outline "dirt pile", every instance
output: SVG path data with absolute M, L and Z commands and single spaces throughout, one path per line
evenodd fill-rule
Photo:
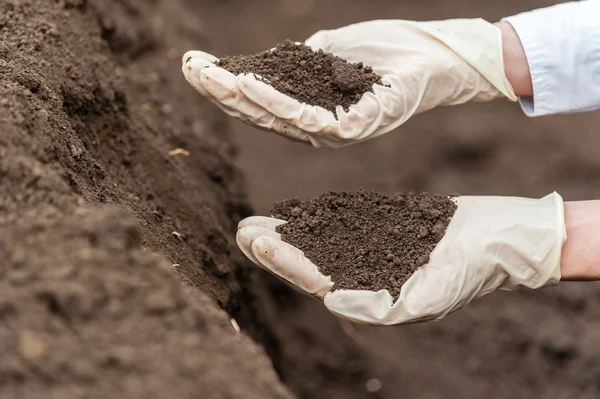
M 359 190 L 344 192 L 329 192 L 307 202 L 295 199 L 283 201 L 274 205 L 271 215 L 289 222 L 277 227 L 283 241 L 287 242 L 302 250 L 308 259 L 318 266 L 322 274 L 331 276 L 335 289 L 367 290 L 376 291 L 386 288 L 394 298 L 398 298 L 402 286 L 415 271 L 429 261 L 429 257 L 436 245 L 442 238 L 456 208 L 456 204 L 448 196 L 407 193 L 398 193 L 390 197 L 374 191 Z
M 50 397 L 73 398 L 166 398 L 205 398 L 290 397 L 270 368 L 270 361 L 244 336 L 236 335 L 225 314 L 217 309 L 204 295 L 194 298 L 186 293 L 171 271 L 171 264 L 163 258 L 143 250 L 141 246 L 142 233 L 137 221 L 126 212 L 115 208 L 100 209 L 82 207 L 74 209 L 70 216 L 63 216 L 49 206 L 32 218 L 20 219 L 10 226 L 0 225 L 0 245 L 3 261 L 2 295 L 0 301 L 0 395 L 4 398 L 33 398 Z
M 316 52 L 309 47 L 302 44 L 297 44 L 287 39 L 284 43 L 277 45 L 274 49 L 251 55 L 226 56 L 219 59 L 217 65 L 235 74 L 250 73 L 258 75 L 280 92 L 309 105 L 320 106 L 335 113 L 336 107 L 341 105 L 347 112 L 351 105 L 358 103 L 364 93 L 373 92 L 373 84 L 381 84 L 381 77 L 373 73 L 373 69 L 360 63 L 350 63 L 345 60 L 320 50 Z
M 234 153 L 222 117 L 207 111 L 202 102 L 181 77 L 178 65 L 182 52 L 204 39 L 197 18 L 187 15 L 185 2 L 159 1 L 30 1 L 0 1 L 0 270 L 2 287 L 0 297 L 0 397 L 205 397 L 209 398 L 292 397 L 279 381 L 262 349 L 234 330 L 226 314 L 215 305 L 237 310 L 242 300 L 253 303 L 241 284 L 253 275 L 243 268 L 231 238 L 237 220 L 248 213 L 243 194 L 243 180 L 230 161 Z M 191 288 L 185 289 L 175 274 Z
M 599 285 L 562 284 L 556 289 L 491 295 L 438 323 L 386 329 L 353 326 L 330 315 L 319 302 L 299 295 L 267 274 L 246 266 L 232 242 L 236 221 L 250 213 L 244 198 L 244 181 L 231 162 L 237 151 L 230 143 L 229 121 L 193 91 L 180 75 L 180 54 L 197 47 L 212 53 L 244 54 L 266 48 L 286 37 L 306 37 L 320 29 L 376 18 L 430 19 L 456 17 L 459 13 L 494 20 L 523 10 L 523 2 L 415 2 L 341 0 L 272 2 L 161 0 L 0 0 L 0 274 L 0 342 L 0 396 L 17 398 L 56 395 L 63 397 L 134 397 L 148 392 L 146 385 L 164 393 L 156 383 L 182 386 L 170 392 L 208 397 L 289 397 L 275 377 L 260 349 L 234 330 L 215 302 L 231 312 L 242 328 L 263 344 L 283 382 L 301 398 L 342 399 L 413 397 L 424 398 L 483 397 L 496 399 L 593 398 L 600 396 Z M 367 187 L 386 193 L 410 190 L 540 196 L 556 189 L 568 199 L 600 198 L 600 159 L 597 155 L 599 114 L 527 120 L 513 104 L 500 104 L 439 110 L 410 122 L 400 131 L 362 145 L 332 152 L 303 147 L 233 124 L 244 149 L 241 154 L 260 213 L 265 215 L 274 199 Z M 130 315 L 148 330 L 133 326 L 118 308 L 128 306 L 127 295 L 138 305 Z M 178 291 L 164 268 L 172 270 L 191 287 L 187 296 Z M 161 356 L 161 363 L 141 349 L 144 340 Z M 366 382 L 379 379 L 380 391 L 367 393 Z M 168 155 L 177 147 L 189 151 L 189 155 Z M 144 368 L 130 367 L 127 359 L 136 359 Z M 109 392 L 103 381 L 120 384 Z M 200 382 L 192 387 L 182 373 Z M 538 0 L 527 7 L 547 5 L 548 1 Z M 183 338 L 181 343 L 168 341 L 171 336 Z M 156 300 L 146 286 L 163 297 Z M 184 337 L 199 336 L 205 344 Z

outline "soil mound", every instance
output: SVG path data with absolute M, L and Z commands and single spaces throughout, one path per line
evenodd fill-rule
M 235 223 L 248 213 L 239 172 L 230 164 L 234 151 L 221 116 L 212 116 L 175 67 L 184 50 L 203 40 L 197 19 L 185 16 L 189 4 L 180 1 L 108 0 L 103 2 L 68 0 L 0 1 L 0 277 L 0 397 L 5 398 L 239 398 L 285 398 L 291 396 L 279 381 L 268 358 L 250 339 L 234 330 L 228 316 L 218 308 L 241 309 L 240 302 L 247 303 L 245 320 L 253 321 L 249 308 L 252 299 L 240 285 L 250 275 L 238 260 L 232 239 Z M 174 274 L 194 289 L 186 289 Z
M 278 45 L 274 49 L 251 55 L 226 56 L 217 61 L 217 65 L 237 75 L 243 73 L 254 73 L 265 79 L 270 84 L 279 91 L 303 103 L 322 107 L 335 113 L 336 107 L 341 105 L 347 112 L 351 105 L 358 103 L 364 93 L 373 92 L 372 84 L 381 84 L 381 77 L 375 74 L 371 68 L 360 63 L 350 63 L 345 60 L 320 50 L 316 52 L 307 46 L 287 40 L 283 43 Z
M 309 259 L 318 266 L 322 273 L 331 277 L 335 284 L 334 289 L 368 290 L 377 291 L 386 288 L 395 299 L 399 296 L 402 285 L 418 268 L 428 262 L 430 254 L 443 236 L 457 205 L 447 196 L 409 193 L 400 193 L 390 196 L 373 191 L 358 190 L 343 192 L 329 192 L 317 198 L 306 201 L 291 199 L 276 204 L 271 213 L 275 217 L 289 221 L 277 227 L 282 239 L 302 250 Z
M 55 210 L 45 209 L 33 220 L 19 220 L 11 227 L 0 227 L 0 246 L 3 263 L 3 277 L 0 282 L 0 396 L 4 398 L 40 398 L 44 397 L 79 398 L 233 398 L 262 397 L 283 398 L 290 397 L 281 386 L 267 359 L 246 337 L 237 335 L 223 312 L 217 310 L 204 294 L 195 298 L 186 293 L 172 272 L 169 261 L 141 249 L 142 233 L 136 220 L 123 210 L 110 207 L 106 209 L 79 208 L 70 217 L 60 217 Z

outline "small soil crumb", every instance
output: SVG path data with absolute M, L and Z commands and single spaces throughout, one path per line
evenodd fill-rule
M 373 91 L 372 84 L 381 84 L 381 77 L 374 73 L 371 67 L 365 66 L 361 63 L 350 63 L 345 60 L 320 50 L 316 52 L 306 45 L 297 44 L 287 39 L 284 43 L 278 45 L 275 49 L 252 55 L 227 56 L 220 59 L 216 64 L 236 75 L 244 73 L 253 73 L 263 78 L 277 90 L 303 103 L 316 106 L 320 106 L 335 113 L 336 107 L 340 104 L 347 112 L 351 105 L 358 103 L 364 93 Z
M 449 196 L 408 193 L 400 193 L 390 196 L 372 191 L 359 190 L 344 192 L 329 192 L 317 198 L 306 201 L 291 199 L 275 204 L 271 215 L 289 222 L 276 228 L 283 240 L 302 250 L 307 258 L 317 265 L 322 273 L 331 277 L 335 284 L 333 289 L 373 290 L 387 289 L 395 300 L 399 296 L 402 285 L 421 266 L 428 263 L 430 254 L 443 236 L 457 206 Z

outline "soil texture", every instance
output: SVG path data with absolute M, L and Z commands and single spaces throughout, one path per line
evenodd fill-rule
M 180 74 L 181 55 L 193 48 L 216 54 L 251 54 L 290 37 L 308 37 L 316 31 L 371 19 L 390 18 L 421 20 L 480 16 L 490 21 L 557 1 L 551 0 L 488 2 L 469 0 L 406 2 L 394 0 L 286 0 L 250 2 L 241 0 L 0 0 L 0 398 L 134 398 L 138 397 L 269 398 L 351 399 L 424 398 L 555 399 L 600 397 L 600 308 L 600 284 L 563 284 L 551 289 L 492 294 L 437 323 L 385 328 L 352 325 L 331 315 L 320 302 L 299 294 L 245 260 L 233 243 L 237 221 L 252 213 L 245 200 L 246 181 L 231 161 L 239 155 L 257 214 L 267 214 L 275 198 L 314 197 L 330 190 L 374 189 L 387 194 L 412 190 L 477 194 L 541 196 L 555 189 L 568 200 L 600 198 L 600 113 L 529 119 L 514 104 L 498 103 L 441 109 L 415 118 L 397 131 L 360 145 L 334 151 L 317 151 L 256 130 L 225 117 L 197 94 Z M 169 274 L 169 270 L 184 282 L 184 293 Z M 241 334 L 232 327 L 231 316 L 240 324 Z M 242 151 L 231 144 L 233 132 Z
M 13 225 L 0 227 L 0 245 L 2 249 L 3 273 L 0 283 L 0 397 L 5 398 L 189 398 L 285 398 L 290 397 L 270 368 L 270 362 L 247 337 L 236 334 L 227 317 L 204 295 L 189 295 L 173 273 L 171 263 L 142 249 L 142 228 L 127 211 L 113 207 L 101 209 L 83 207 L 74 210 L 71 216 L 63 217 L 51 207 L 46 207 L 33 218 L 16 220 Z
M 252 73 L 258 75 L 280 92 L 289 96 L 303 103 L 321 107 L 336 113 L 336 107 L 341 105 L 346 112 L 351 105 L 358 103 L 365 93 L 373 91 L 373 84 L 381 84 L 381 77 L 373 73 L 372 68 L 359 63 L 352 63 L 321 50 L 315 51 L 303 44 L 297 44 L 288 39 L 271 50 L 251 55 L 226 56 L 218 60 L 216 64 L 236 75 L 244 73 Z
M 367 290 L 376 291 L 387 289 L 394 299 L 398 298 L 402 286 L 419 267 L 428 263 L 430 254 L 443 236 L 457 206 L 449 196 L 407 193 L 399 193 L 389 196 L 373 191 L 360 190 L 343 192 L 330 192 L 305 202 L 295 199 L 286 200 L 275 204 L 271 212 L 272 216 L 289 222 L 277 227 L 283 241 L 287 242 L 302 250 L 307 258 L 319 267 L 321 273 L 332 278 L 334 289 Z
M 107 0 L 103 1 L 0 0 L 0 397 L 5 398 L 237 398 L 288 398 L 293 397 L 280 381 L 263 349 L 245 335 L 236 331 L 223 309 L 230 309 L 239 320 L 254 320 L 240 304 L 254 302 L 242 285 L 253 273 L 243 265 L 231 238 L 238 219 L 248 214 L 241 175 L 230 163 L 235 151 L 222 115 L 213 115 L 180 75 L 180 54 L 205 40 L 199 19 L 188 14 L 184 1 Z

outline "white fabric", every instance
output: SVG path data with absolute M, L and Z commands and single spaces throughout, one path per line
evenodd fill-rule
M 458 207 L 442 239 L 431 254 L 429 263 L 419 268 L 402 287 L 400 297 L 395 302 L 386 289 L 377 292 L 342 290 L 331 291 L 333 284 L 330 278 L 321 274 L 317 266 L 305 257 L 302 251 L 282 241 L 274 228 L 285 221 L 260 216 L 250 217 L 239 223 L 236 239 L 241 250 L 256 264 L 307 293 L 323 299 L 325 306 L 336 315 L 356 322 L 381 325 L 389 325 L 439 319 L 474 300 L 497 289 L 511 290 L 521 286 L 534 289 L 560 281 L 560 262 L 562 246 L 566 239 L 563 199 L 555 192 L 541 199 L 531 199 L 512 197 L 496 197 L 464 196 L 457 199 Z
M 533 97 L 520 98 L 521 107 L 528 116 L 539 116 L 552 114 L 581 112 L 600 109 L 600 0 L 583 1 L 566 3 L 505 18 L 515 29 L 523 45 L 529 65 L 533 86 Z
M 392 87 L 373 85 L 374 93 L 366 93 L 360 101 L 346 112 L 339 106 L 336 111 L 337 116 L 324 108 L 303 104 L 277 91 L 251 74 L 234 75 L 214 65 L 215 57 L 200 51 L 190 51 L 184 55 L 182 69 L 187 80 L 196 90 L 228 114 L 248 123 L 318 147 L 339 147 L 379 136 L 401 125 L 414 115 L 436 107 L 459 104 L 471 101 L 485 101 L 500 97 L 518 100 L 504 73 L 501 32 L 497 27 L 481 19 L 458 19 L 445 21 L 421 22 L 398 20 L 382 20 L 360 23 L 333 30 L 318 32 L 305 42 L 313 49 L 321 49 L 353 62 L 361 62 L 372 67 L 382 78 L 383 83 Z

